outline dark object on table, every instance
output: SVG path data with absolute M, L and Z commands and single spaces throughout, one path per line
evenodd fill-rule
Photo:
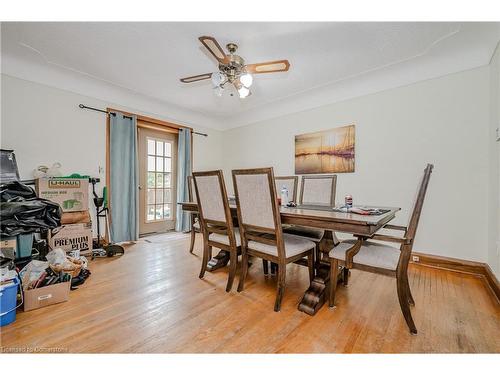
M 16 159 L 13 150 L 8 150 L 0 149 L 0 182 L 4 182 L 17 181 L 19 180 L 19 174 Z
M 353 207 L 341 206 L 342 207 L 337 207 L 333 208 L 333 211 L 338 212 L 348 213 L 352 213 L 362 215 L 370 215 L 375 216 L 384 214 L 390 211 L 389 209 L 385 209 L 372 207 L 360 206 Z
M 0 236 L 7 237 L 25 233 L 39 232 L 44 229 L 52 229 L 60 226 L 62 211 L 59 205 L 48 200 L 37 198 L 35 192 L 32 188 L 17 181 L 12 181 L 0 184 Z

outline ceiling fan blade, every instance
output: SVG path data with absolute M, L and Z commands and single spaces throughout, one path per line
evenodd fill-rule
M 198 38 L 200 41 L 217 60 L 222 64 L 226 64 L 229 60 L 227 56 L 221 46 L 220 46 L 215 38 L 208 36 L 202 36 Z
M 189 83 L 210 79 L 212 75 L 212 73 L 207 73 L 205 74 L 204 74 L 193 76 L 182 78 L 179 80 L 184 83 Z
M 250 73 L 257 74 L 263 73 L 284 72 L 289 70 L 290 63 L 286 60 L 277 60 L 275 61 L 265 62 L 263 63 L 249 64 L 245 66 L 246 71 Z

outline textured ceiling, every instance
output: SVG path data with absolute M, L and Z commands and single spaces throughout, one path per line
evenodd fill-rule
M 2 55 L 36 64 L 45 65 L 75 75 L 144 95 L 208 117 L 228 128 L 293 111 L 309 108 L 325 100 L 334 100 L 339 92 L 350 82 L 357 87 L 360 95 L 378 85 L 383 89 L 386 83 L 393 87 L 429 77 L 437 76 L 487 64 L 498 41 L 498 24 L 492 23 L 128 23 L 2 23 Z M 201 35 L 212 35 L 223 45 L 233 41 L 240 46 L 238 53 L 249 63 L 288 58 L 291 65 L 289 72 L 255 76 L 252 95 L 244 100 L 226 95 L 219 99 L 212 94 L 210 81 L 186 85 L 179 82 L 180 77 L 212 72 L 218 68 L 215 60 L 203 48 L 197 38 Z M 379 83 L 371 82 L 377 76 Z

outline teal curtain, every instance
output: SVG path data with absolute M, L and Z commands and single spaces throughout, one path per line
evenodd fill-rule
M 111 218 L 110 234 L 113 242 L 133 241 L 138 239 L 139 233 L 138 219 L 139 205 L 138 178 L 137 124 L 136 116 L 126 117 L 121 113 L 117 112 L 116 115 L 110 115 L 110 184 Z
M 192 138 L 190 129 L 179 129 L 178 142 L 178 154 L 177 177 L 177 199 L 175 203 L 180 202 L 188 201 L 188 192 L 187 177 L 191 175 L 192 171 L 191 165 L 191 142 Z M 180 205 L 176 204 L 176 231 L 185 232 L 190 230 L 190 218 L 189 214 L 183 211 Z

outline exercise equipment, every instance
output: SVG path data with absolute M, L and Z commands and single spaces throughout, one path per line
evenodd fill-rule
M 97 237 L 94 241 L 92 255 L 92 259 L 99 257 L 112 257 L 116 255 L 123 255 L 125 251 L 123 247 L 112 242 L 111 237 L 108 216 L 108 211 L 107 190 L 104 186 L 103 193 L 103 197 L 98 196 L 95 189 L 96 184 L 100 182 L 100 178 L 91 178 L 90 181 L 92 183 L 93 191 L 93 201 L 96 208 L 96 213 L 97 221 L 96 225 L 97 229 Z M 101 236 L 100 227 L 100 218 L 104 218 L 106 225 L 106 233 L 108 234 L 109 242 L 108 242 Z

